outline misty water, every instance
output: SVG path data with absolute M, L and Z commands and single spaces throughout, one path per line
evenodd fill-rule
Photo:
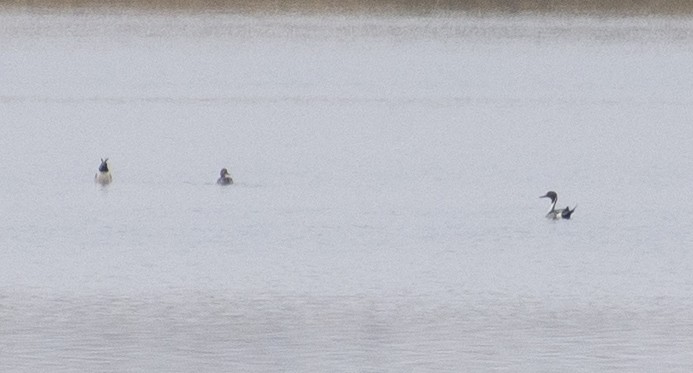
M 260 372 L 273 371 L 340 372 L 537 371 L 690 371 L 693 366 L 693 204 L 693 121 L 693 22 L 689 19 L 544 16 L 338 16 L 6 11 L 0 14 L 0 366 L 1 372 L 72 371 Z M 548 200 L 537 198 L 551 189 L 559 193 L 558 207 L 578 205 L 571 221 L 547 221 Z M 114 183 L 104 188 L 93 183 L 100 159 L 109 157 Z M 236 184 L 224 188 L 214 183 L 222 166 L 229 168 Z

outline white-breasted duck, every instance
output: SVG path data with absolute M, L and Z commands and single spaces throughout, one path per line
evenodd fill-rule
M 549 191 L 544 195 L 538 198 L 551 198 L 551 207 L 546 216 L 547 218 L 555 220 L 562 219 L 569 219 L 577 206 L 576 204 L 571 210 L 569 206 L 563 209 L 556 209 L 557 197 L 558 199 L 557 193 L 553 191 Z
M 109 169 L 108 164 L 108 158 L 104 159 L 102 157 L 100 167 L 99 165 L 98 171 L 95 175 L 95 182 L 103 186 L 110 184 L 112 180 L 112 176 Z
M 222 185 L 229 185 L 233 184 L 233 179 L 232 179 L 230 174 L 226 168 L 222 168 L 220 172 L 220 176 L 217 181 L 217 184 Z

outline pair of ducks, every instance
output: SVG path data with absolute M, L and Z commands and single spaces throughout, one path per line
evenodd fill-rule
M 102 157 L 101 163 L 95 176 L 95 182 L 103 186 L 110 184 L 112 180 L 112 176 L 109 169 L 108 164 L 108 158 L 104 159 Z M 226 168 L 223 168 L 220 172 L 220 176 L 218 180 L 217 179 L 217 184 L 222 185 L 229 185 L 233 184 L 233 180 L 230 174 Z
M 546 216 L 548 218 L 553 220 L 564 219 L 569 219 L 577 206 L 576 204 L 571 210 L 569 206 L 563 209 L 556 209 L 557 199 L 557 193 L 553 191 L 549 191 L 544 195 L 538 198 L 551 198 L 551 207 Z

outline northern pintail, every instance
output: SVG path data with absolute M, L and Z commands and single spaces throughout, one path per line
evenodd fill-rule
M 549 191 L 544 195 L 538 198 L 551 198 L 551 207 L 546 216 L 547 218 L 555 220 L 562 219 L 570 219 L 571 215 L 576 210 L 577 205 L 571 209 L 567 206 L 566 208 L 562 209 L 556 209 L 557 198 L 557 193 L 553 191 Z
M 103 186 L 110 184 L 112 180 L 112 176 L 109 169 L 108 164 L 108 158 L 104 159 L 102 157 L 100 167 L 99 165 L 98 171 L 95 175 L 95 182 Z

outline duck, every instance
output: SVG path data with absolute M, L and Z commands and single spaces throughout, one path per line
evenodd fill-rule
M 233 184 L 233 180 L 231 176 L 226 168 L 222 168 L 220 172 L 220 176 L 217 181 L 217 184 L 222 185 L 229 185 Z
M 576 204 L 571 210 L 569 206 L 563 208 L 556 209 L 556 206 L 558 197 L 557 193 L 553 191 L 549 191 L 544 195 L 538 198 L 551 198 L 551 207 L 547 214 L 546 213 L 546 218 L 554 220 L 565 219 L 570 219 L 577 206 Z
M 101 159 L 101 163 L 98 169 L 98 171 L 95 175 L 95 182 L 100 185 L 105 186 L 112 182 L 112 176 L 109 169 L 108 164 L 108 158 Z

